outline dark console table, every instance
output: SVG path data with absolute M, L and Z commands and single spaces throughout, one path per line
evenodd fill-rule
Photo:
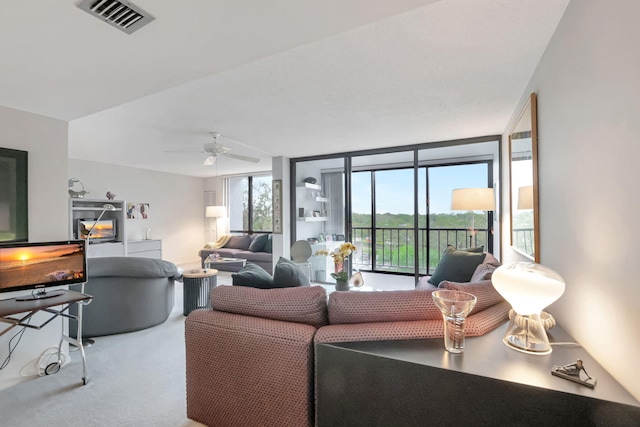
M 459 355 L 448 354 L 441 339 L 320 344 L 316 345 L 316 426 L 423 426 L 427 425 L 450 426 L 491 426 L 495 425 L 528 426 L 534 425 L 591 426 L 599 425 L 616 426 L 640 425 L 640 404 L 580 346 L 555 344 L 551 354 L 540 356 L 530 355 L 507 348 L 501 341 L 506 325 L 482 337 L 467 338 L 465 352 Z M 552 366 L 572 363 L 581 358 L 589 375 L 597 380 L 594 389 L 551 375 Z M 557 343 L 574 341 L 558 326 L 549 331 L 550 341 Z M 637 375 L 635 370 L 628 375 Z
M 60 316 L 74 319 L 78 319 L 78 324 L 82 323 L 82 309 L 78 310 L 78 316 L 68 314 L 68 309 L 74 304 L 87 304 L 91 302 L 93 297 L 89 295 L 69 290 L 56 290 L 50 291 L 58 296 L 31 300 L 21 300 L 16 298 L 0 300 L 0 322 L 8 324 L 0 333 L 0 337 L 17 326 L 40 330 L 56 318 Z M 83 365 L 83 373 L 82 382 L 86 385 L 88 377 L 84 349 L 82 343 L 81 330 L 75 339 L 65 334 L 63 329 L 58 350 L 58 362 L 53 363 L 46 367 L 45 372 L 49 374 L 58 372 L 62 364 L 60 356 L 62 343 L 66 341 L 78 347 L 80 351 Z M 33 316 L 40 311 L 52 315 L 38 325 L 31 322 Z

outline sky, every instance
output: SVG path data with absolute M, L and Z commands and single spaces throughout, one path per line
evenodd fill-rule
M 430 213 L 451 213 L 451 194 L 453 189 L 464 188 L 487 187 L 487 165 L 483 164 L 461 165 L 433 167 L 429 168 L 431 206 Z M 376 200 L 378 213 L 407 214 L 413 214 L 413 169 L 405 169 L 401 170 L 381 171 L 376 172 Z M 358 213 L 370 213 L 370 181 L 368 173 L 354 173 L 352 177 L 352 190 L 353 212 Z M 424 191 L 419 191 L 419 206 L 425 206 L 425 198 Z M 424 169 L 420 169 L 420 181 L 424 182 Z M 420 207 L 420 213 L 426 213 L 426 208 Z
M 35 246 L 28 246 L 29 244 L 25 242 L 25 247 L 12 247 L 0 248 L 0 261 L 15 261 L 22 260 L 43 259 L 67 255 L 79 250 L 79 246 L 74 244 L 72 245 L 57 245 Z

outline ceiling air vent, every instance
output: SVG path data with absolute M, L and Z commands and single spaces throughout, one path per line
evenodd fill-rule
M 155 18 L 139 7 L 127 1 L 107 0 L 82 0 L 77 7 L 123 31 L 128 34 L 131 34 L 155 19 Z

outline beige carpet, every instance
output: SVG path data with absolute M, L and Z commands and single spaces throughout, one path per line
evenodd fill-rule
M 95 338 L 95 344 L 86 350 L 89 377 L 88 385 L 82 386 L 82 367 L 79 352 L 71 352 L 71 361 L 56 374 L 33 379 L 4 390 L 0 391 L 0 425 L 13 427 L 138 426 L 169 427 L 194 427 L 202 425 L 186 418 L 185 385 L 184 322 L 182 311 L 182 283 L 176 283 L 176 304 L 168 320 L 163 324 L 141 331 L 124 334 Z M 230 273 L 220 273 L 220 284 L 230 284 Z

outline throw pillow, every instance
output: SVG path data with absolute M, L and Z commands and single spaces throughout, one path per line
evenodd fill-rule
M 269 289 L 273 287 L 273 278 L 261 267 L 252 263 L 247 263 L 238 273 L 231 274 L 233 286 L 239 286 L 252 287 L 264 289 Z
M 463 250 L 459 250 L 450 245 L 443 253 L 442 257 L 435 270 L 428 282 L 437 285 L 443 280 L 447 280 L 457 282 L 469 282 L 477 266 L 484 261 L 486 254 L 481 252 L 480 253 Z
M 485 280 L 491 279 L 491 277 L 496 268 L 495 266 L 486 262 L 488 257 L 487 255 L 484 262 L 478 265 L 469 281 L 473 283 Z
M 263 252 L 270 253 L 272 253 L 272 235 L 270 234 L 269 233 L 267 241 L 263 249 Z
M 224 248 L 235 249 L 248 250 L 249 246 L 251 242 L 251 237 L 247 235 L 243 236 L 232 236 L 229 240 L 225 245 Z
M 280 257 L 274 269 L 273 282 L 273 287 L 283 288 L 284 287 L 310 286 L 309 278 L 304 273 L 299 266 L 286 258 Z
M 486 253 L 486 257 L 484 261 L 485 264 L 489 264 L 492 265 L 497 268 L 498 267 L 502 264 L 500 262 L 493 254 L 489 253 Z
M 249 251 L 256 252 L 261 252 L 263 251 L 269 237 L 269 235 L 265 234 L 261 234 L 259 235 L 255 235 L 253 238 L 251 243 L 249 247 Z

